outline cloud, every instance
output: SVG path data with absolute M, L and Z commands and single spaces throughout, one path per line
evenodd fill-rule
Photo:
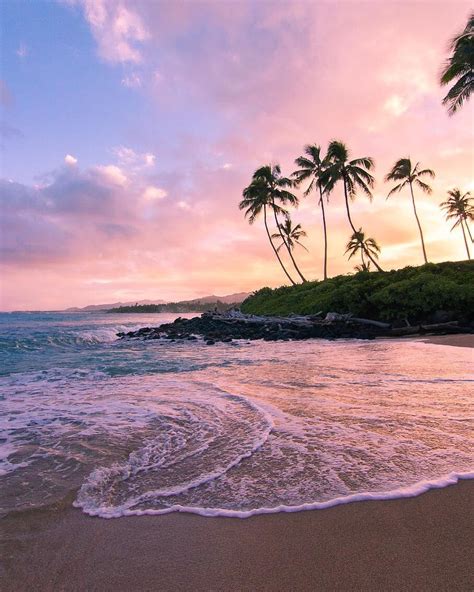
M 128 88 L 137 88 L 141 86 L 142 85 L 142 81 L 140 76 L 135 72 L 131 73 L 132 74 L 127 75 L 122 78 L 121 83 L 124 86 Z
M 119 2 L 115 0 L 74 0 L 69 3 L 80 5 L 89 24 L 98 45 L 99 54 L 104 60 L 114 63 L 123 63 L 127 62 L 138 63 L 142 62 L 141 46 L 150 36 L 139 14 L 134 10 L 133 3 L 127 5 L 123 2 Z
M 144 167 L 153 167 L 155 163 L 156 158 L 154 154 L 148 152 L 142 153 L 137 152 L 130 147 L 118 146 L 112 150 L 113 154 L 115 155 L 120 166 L 125 168 L 131 171 L 136 172 Z
M 148 201 L 151 201 L 160 200 L 166 197 L 167 196 L 167 192 L 163 189 L 150 185 L 151 186 L 147 186 L 143 194 L 144 199 Z
M 77 164 L 78 160 L 73 156 L 69 154 L 67 154 L 64 159 L 65 163 L 72 166 L 76 164 Z
M 385 102 L 383 106 L 384 110 L 393 116 L 398 117 L 405 113 L 408 108 L 408 102 L 403 98 L 396 94 L 389 97 Z
M 123 186 L 127 183 L 127 178 L 121 169 L 121 168 L 115 165 L 100 165 L 96 167 L 96 171 L 107 181 L 115 185 Z
M 153 166 L 155 163 L 156 158 L 154 154 L 149 153 L 145 153 L 143 156 L 144 160 L 146 166 Z

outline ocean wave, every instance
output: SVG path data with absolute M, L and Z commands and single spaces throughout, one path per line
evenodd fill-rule
M 60 332 L 56 331 L 49 334 L 42 332 L 37 335 L 1 337 L 0 342 L 0 351 L 5 353 L 12 352 L 26 352 L 43 350 L 45 348 L 57 348 L 80 347 L 91 345 L 112 343 L 117 340 L 117 333 L 120 332 L 133 330 L 140 327 L 121 325 L 79 330 L 67 330 Z
M 340 505 L 361 501 L 390 500 L 415 497 L 433 489 L 440 489 L 457 483 L 461 480 L 474 479 L 474 471 L 459 473 L 453 472 L 436 479 L 426 480 L 392 490 L 375 492 L 369 491 L 345 496 L 341 496 L 320 502 L 316 501 L 295 505 L 279 505 L 272 507 L 260 507 L 247 510 L 185 506 L 177 505 L 159 509 L 148 508 L 144 509 L 132 509 L 128 508 L 116 509 L 113 513 L 106 509 L 98 509 L 91 511 L 83 507 L 83 510 L 86 514 L 103 518 L 115 518 L 128 516 L 161 515 L 177 512 L 196 514 L 205 517 L 221 517 L 246 518 L 263 514 L 290 513 L 305 511 L 326 509 Z M 82 506 L 75 501 L 76 508 Z
M 188 408 L 192 404 L 192 412 L 181 414 L 178 421 L 171 419 L 161 426 L 160 435 L 150 440 L 140 449 L 131 453 L 126 463 L 117 463 L 110 467 L 101 467 L 94 470 L 80 489 L 74 505 L 81 508 L 89 515 L 113 517 L 124 515 L 143 503 L 156 502 L 162 499 L 182 494 L 221 477 L 255 452 L 266 442 L 273 427 L 273 422 L 269 414 L 247 398 L 223 393 L 212 405 L 187 402 Z

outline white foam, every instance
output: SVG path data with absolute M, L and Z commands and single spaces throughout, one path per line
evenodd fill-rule
M 248 434 L 251 439 L 250 445 L 244 440 L 240 443 L 242 450 L 238 453 L 233 454 L 227 462 L 222 462 L 218 459 L 216 466 L 202 472 L 195 477 L 181 483 L 158 489 L 150 489 L 138 496 L 133 495 L 127 499 L 125 503 L 115 506 L 107 506 L 102 501 L 112 489 L 116 487 L 117 482 L 125 482 L 132 476 L 155 469 L 161 469 L 163 465 L 163 460 L 166 456 L 165 451 L 152 449 L 158 445 L 155 441 L 148 442 L 146 446 L 140 450 L 132 453 L 125 464 L 116 464 L 111 467 L 101 467 L 93 471 L 79 491 L 74 505 L 81 508 L 90 515 L 103 516 L 107 515 L 114 516 L 120 515 L 143 502 L 149 502 L 155 499 L 175 496 L 211 482 L 226 474 L 229 470 L 238 465 L 243 459 L 248 458 L 260 448 L 266 442 L 274 425 L 272 419 L 268 413 L 246 397 L 234 395 L 225 395 L 226 401 L 232 401 L 241 403 L 253 410 L 261 420 L 262 426 L 257 425 L 259 429 L 253 437 L 251 432 L 256 426 L 248 424 Z M 184 459 L 191 454 L 199 459 L 199 454 L 210 447 L 209 441 L 202 446 L 192 450 L 192 453 L 185 453 Z M 157 462 L 149 464 L 148 460 L 150 456 L 155 457 L 157 452 L 162 452 L 161 458 Z M 167 454 L 178 455 L 181 451 L 173 449 Z
M 328 509 L 335 506 L 362 501 L 390 500 L 415 497 L 433 489 L 440 489 L 457 483 L 461 480 L 474 479 L 474 472 L 460 473 L 453 472 L 439 479 L 419 482 L 413 485 L 385 492 L 366 492 L 345 496 L 338 497 L 322 502 L 309 502 L 297 505 L 280 505 L 272 507 L 263 507 L 246 510 L 231 510 L 223 508 L 206 508 L 176 505 L 162 509 L 151 509 L 135 510 L 127 508 L 104 508 L 103 510 L 83 508 L 86 514 L 103 518 L 115 518 L 129 516 L 156 515 L 162 515 L 175 512 L 182 512 L 195 514 L 205 517 L 218 517 L 247 518 L 262 514 L 291 513 L 304 511 Z M 76 501 L 75 507 L 82 507 Z

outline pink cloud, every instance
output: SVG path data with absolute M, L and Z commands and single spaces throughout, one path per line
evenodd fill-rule
M 458 2 L 456 11 L 442 3 L 335 2 L 331 3 L 195 3 L 113 2 L 81 2 L 97 42 L 99 55 L 111 62 L 133 62 L 152 108 L 178 118 L 192 109 L 206 114 L 216 131 L 212 136 L 190 131 L 171 146 L 157 146 L 157 160 L 148 150 L 121 146 L 112 151 L 114 162 L 82 170 L 78 166 L 60 167 L 41 189 L 10 183 L 5 189 L 11 214 L 11 233 L 20 238 L 6 243 L 5 307 L 18 307 L 29 278 L 37 282 L 37 308 L 147 297 L 177 299 L 213 292 L 230 292 L 283 284 L 284 278 L 273 257 L 260 221 L 250 228 L 236 207 L 255 167 L 267 162 L 280 162 L 287 173 L 293 171 L 293 162 L 308 141 L 326 145 L 333 137 L 346 141 L 355 156 L 369 155 L 375 157 L 377 187 L 372 205 L 362 195 L 352 204 L 354 221 L 382 245 L 381 265 L 388 269 L 422 262 L 419 238 L 408 195 L 404 193 L 385 199 L 389 189 L 382 179 L 396 159 L 408 155 L 436 171 L 433 196 L 417 196 L 430 261 L 465 258 L 461 234 L 451 233 L 438 206 L 451 186 L 472 188 L 472 103 L 450 119 L 441 103 L 443 91 L 438 84 L 439 69 L 445 58 L 447 39 L 462 26 L 471 5 Z M 345 217 L 341 188 L 335 188 L 328 207 L 330 274 L 350 272 L 354 264 L 342 256 L 351 231 Z M 314 196 L 304 200 L 293 218 L 307 229 L 309 254 L 301 250 L 297 256 L 308 277 L 321 278 L 322 246 L 320 213 Z M 154 167 L 166 158 L 170 166 Z

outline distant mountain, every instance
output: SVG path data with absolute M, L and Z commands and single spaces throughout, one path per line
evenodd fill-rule
M 158 313 L 169 312 L 173 313 L 204 312 L 210 310 L 214 310 L 223 312 L 235 306 L 239 306 L 248 295 L 247 293 L 239 293 L 221 297 L 213 295 L 186 301 L 172 302 L 161 304 L 137 304 L 130 306 L 125 306 L 115 307 L 108 310 L 109 313 Z
M 187 301 L 182 301 L 178 303 L 169 303 L 164 300 L 144 300 L 125 302 L 119 302 L 107 304 L 89 305 L 85 307 L 72 307 L 65 310 L 64 312 L 92 312 L 107 311 L 113 309 L 135 307 L 136 305 L 141 306 L 157 305 L 172 304 L 172 305 L 179 304 L 184 305 L 188 308 L 192 307 L 192 303 L 204 305 L 203 304 L 220 302 L 224 304 L 239 304 L 245 300 L 251 293 L 241 292 L 224 296 L 218 296 L 214 295 L 206 296 Z
M 213 295 L 197 298 L 192 300 L 191 302 L 209 303 L 213 303 L 219 301 L 223 303 L 230 304 L 234 304 L 243 302 L 251 293 L 241 292 L 225 296 L 219 296 Z
M 155 304 L 153 305 L 163 304 L 167 302 L 163 300 L 141 300 L 139 301 L 123 302 L 119 302 L 107 304 L 90 305 L 81 308 L 77 307 L 68 308 L 63 312 L 82 312 L 101 311 L 105 311 L 114 308 L 126 306 L 132 306 L 136 304 L 141 305 L 148 305 Z

